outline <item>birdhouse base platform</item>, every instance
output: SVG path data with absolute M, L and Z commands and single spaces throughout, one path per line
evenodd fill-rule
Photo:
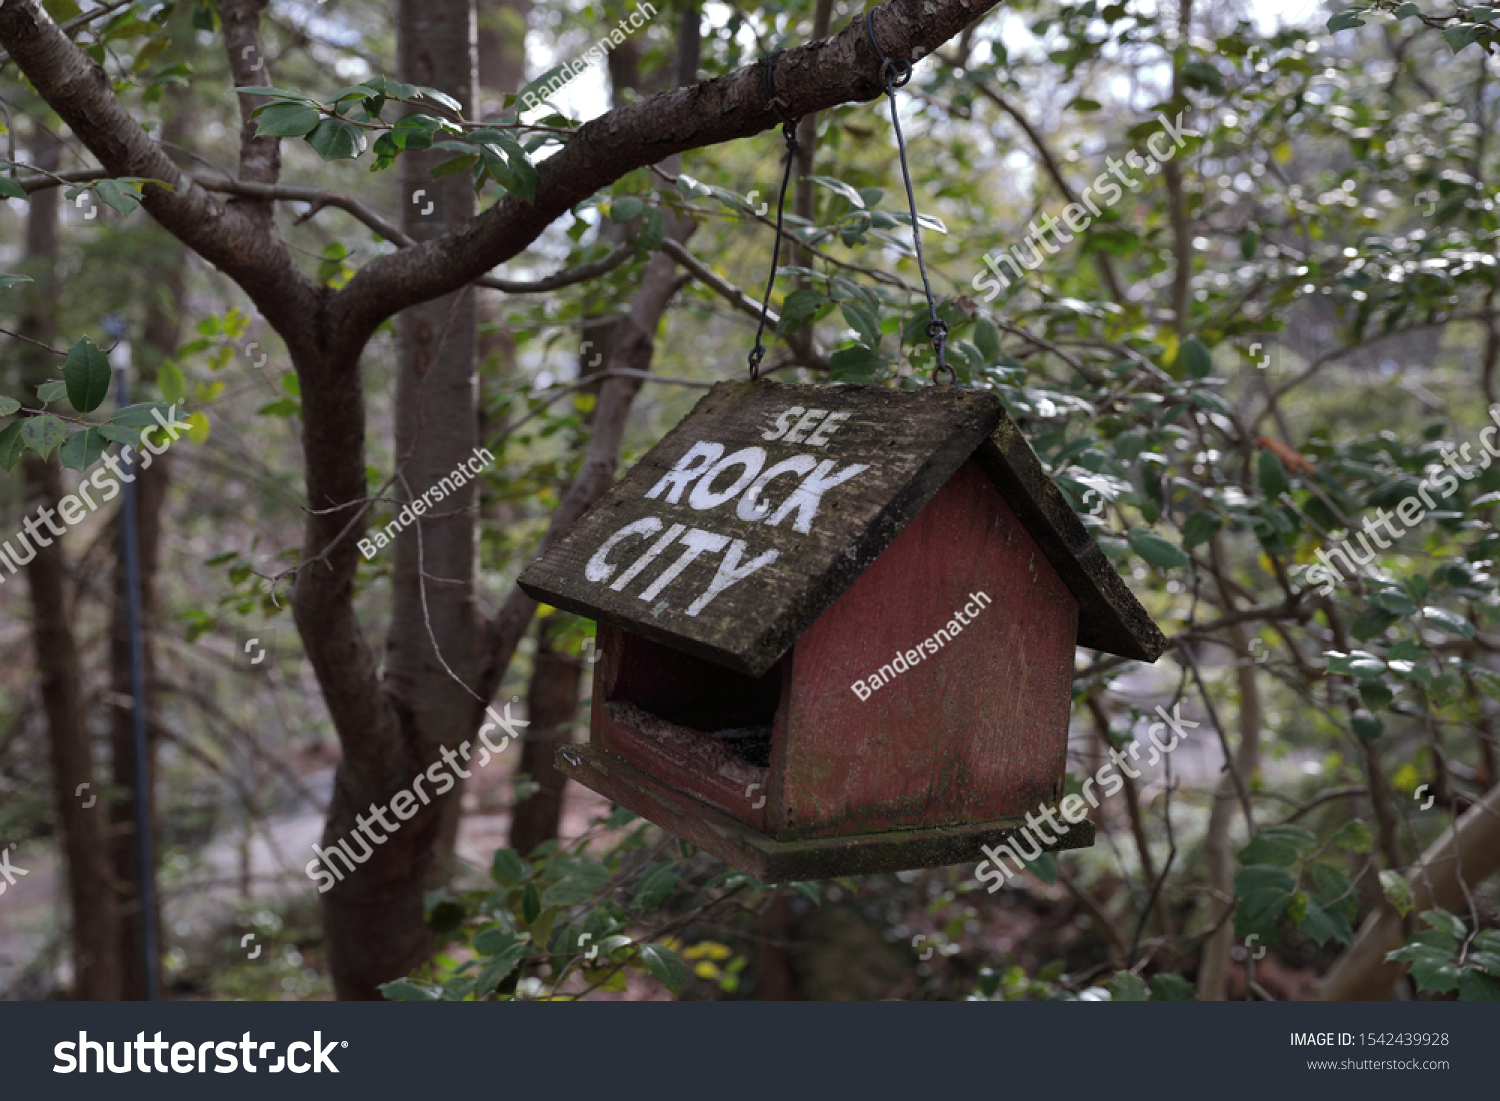
M 689 795 L 664 784 L 613 754 L 594 745 L 571 745 L 558 748 L 556 768 L 583 785 L 759 879 L 769 883 L 823 879 L 971 862 L 987 859 L 981 846 L 1005 844 L 1026 823 L 1019 818 L 939 828 L 923 828 L 779 842 Z M 1095 824 L 1083 819 L 1043 851 L 1059 851 L 1090 847 L 1095 841 Z

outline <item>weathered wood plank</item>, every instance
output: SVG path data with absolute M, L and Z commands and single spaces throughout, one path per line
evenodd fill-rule
M 593 790 L 765 882 L 786 882 L 871 874 L 979 861 L 986 858 L 980 846 L 1006 844 L 1024 824 L 1020 819 L 975 823 L 960 827 L 907 830 L 833 838 L 779 842 L 682 793 L 661 784 L 642 771 L 596 746 L 560 746 L 555 760 L 559 770 Z M 1095 838 L 1094 824 L 1086 819 L 1075 824 L 1044 851 L 1060 851 L 1092 846 Z
M 763 675 L 807 628 L 860 576 L 999 423 L 1002 403 L 992 393 L 951 388 L 915 390 L 728 382 L 719 384 L 544 556 L 524 571 L 519 584 L 533 597 L 754 676 Z
M 962 824 L 1016 817 L 1055 799 L 1064 776 L 1078 604 L 986 475 L 967 461 L 882 555 L 799 640 L 793 651 L 787 737 L 773 749 L 772 771 L 784 777 L 778 805 L 771 806 L 774 835 L 780 840 Z

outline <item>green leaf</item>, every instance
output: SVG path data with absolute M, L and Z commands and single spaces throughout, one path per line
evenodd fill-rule
M 661 945 L 644 945 L 640 950 L 642 960 L 650 974 L 675 995 L 679 995 L 686 976 L 686 968 L 682 961 L 672 950 Z
M 0 290 L 5 290 L 21 284 L 34 282 L 29 276 L 10 273 L 0 273 Z
M 58 380 L 45 383 L 37 387 L 38 399 L 45 404 L 64 399 L 67 394 L 67 385 L 65 381 Z
M 1383 724 L 1380 718 L 1363 709 L 1359 709 L 1351 714 L 1351 729 L 1360 741 L 1367 744 L 1372 743 L 1379 739 L 1383 733 Z
M 1222 528 L 1223 522 L 1221 517 L 1215 513 L 1207 511 L 1199 511 L 1188 517 L 1182 528 L 1182 545 L 1184 549 L 1191 549 L 1205 543 Z
M 381 984 L 378 988 L 384 997 L 393 1001 L 440 1001 L 440 995 L 432 989 L 404 980 L 397 980 L 392 982 Z
M 22 408 L 21 403 L 11 398 L 0 396 L 0 416 L 8 416 L 17 412 Z
M 181 369 L 173 362 L 169 360 L 161 364 L 158 369 L 156 383 L 164 398 L 169 404 L 176 405 L 185 398 L 185 380 Z
M 135 193 L 124 186 L 117 180 L 107 179 L 98 182 L 93 189 L 100 200 L 122 215 L 128 215 L 141 205 L 139 199 Z
M 509 952 L 517 945 L 526 943 L 517 934 L 499 923 L 495 923 L 484 928 L 472 938 L 471 944 L 475 951 L 482 955 L 493 955 Z
M 871 349 L 878 349 L 882 336 L 880 320 L 876 314 L 863 305 L 853 302 L 843 302 L 840 307 L 845 320 L 858 334 L 862 342 Z
M 63 368 L 68 400 L 81 413 L 91 412 L 103 403 L 108 394 L 111 378 L 111 368 L 105 355 L 90 339 L 84 338 L 73 345 L 68 354 Z
M 830 303 L 828 299 L 822 292 L 808 290 L 801 290 L 790 293 L 783 302 L 780 321 L 777 327 L 777 332 L 788 333 L 797 331 L 821 309 Z
M 1495 976 L 1500 978 L 1500 951 L 1490 950 L 1471 950 L 1468 956 L 1468 961 Z
M 139 445 L 141 434 L 141 428 L 129 428 L 108 424 L 97 426 L 97 430 L 106 440 L 134 447 Z
M 1479 28 L 1472 24 L 1457 24 L 1443 29 L 1442 35 L 1455 53 L 1460 51 L 1477 40 Z
M 1467 935 L 1467 929 L 1463 921 L 1453 914 L 1447 911 L 1438 909 L 1421 912 L 1420 918 L 1435 930 L 1442 933 L 1451 938 L 1456 942 L 1461 942 Z
M 7 199 L 15 198 L 25 200 L 29 198 L 28 193 L 16 180 L 6 176 L 0 176 L 0 198 Z
M 1286 471 L 1279 458 L 1269 448 L 1260 451 L 1257 463 L 1258 482 L 1268 501 L 1277 501 L 1290 487 Z
M 1152 1001 L 1192 1001 L 1197 999 L 1194 985 L 1180 975 L 1167 972 L 1162 972 L 1153 977 L 1150 985 Z
M 1427 623 L 1467 639 L 1474 637 L 1474 627 L 1462 616 L 1445 608 L 1434 606 L 1427 606 L 1422 609 L 1422 615 Z
M 21 435 L 21 431 L 24 422 L 17 421 L 10 424 L 0 431 L 0 467 L 7 471 L 12 470 L 19 461 L 24 451 L 24 446 Z
M 846 383 L 870 384 L 880 381 L 888 373 L 889 363 L 885 357 L 861 345 L 856 345 L 836 351 L 829 359 L 830 381 Z
M 1500 1001 L 1500 982 L 1471 967 L 1466 967 L 1460 971 L 1458 983 L 1459 1001 Z
M 67 468 L 82 472 L 90 468 L 103 454 L 109 443 L 96 428 L 88 428 L 71 434 L 61 448 L 59 454 L 62 465 Z
M 1349 946 L 1353 944 L 1353 931 L 1347 917 L 1331 908 L 1317 895 L 1312 895 L 1306 911 L 1297 923 L 1298 929 L 1321 945 L 1332 939 Z
M 1403 918 L 1410 912 L 1414 904 L 1411 888 L 1404 875 L 1396 871 L 1384 870 L 1379 873 L 1379 880 L 1384 896 Z
M 1235 912 L 1234 925 L 1236 932 L 1242 937 L 1255 933 L 1268 940 L 1275 939 L 1277 919 L 1291 907 L 1296 890 L 1295 880 L 1284 868 L 1263 864 L 1244 867 L 1234 878 L 1234 891 L 1241 901 Z M 1294 922 L 1301 919 L 1299 915 L 1293 915 Z
M 492 862 L 492 876 L 499 884 L 510 885 L 518 882 L 525 876 L 525 867 L 518 853 L 512 848 L 502 848 L 495 852 Z
M 1398 621 L 1398 617 L 1389 613 L 1372 603 L 1363 609 L 1350 628 L 1351 637 L 1359 641 L 1367 641 L 1381 635 Z
M 530 109 L 541 104 L 539 103 L 532 104 L 527 101 L 546 101 L 542 91 L 560 75 L 564 74 L 566 66 L 560 65 L 552 68 L 528 84 L 517 94 L 516 103 L 518 111 Z M 558 88 L 566 83 L 566 79 L 558 84 Z
M 309 134 L 318 126 L 323 117 L 317 109 L 305 101 L 279 102 L 268 105 L 256 115 L 257 135 L 296 138 Z
M 860 192 L 851 185 L 835 178 L 823 176 L 806 176 L 806 180 L 826 188 L 845 199 L 856 209 L 863 210 L 866 204 Z
M 1327 30 L 1335 33 L 1342 30 L 1355 28 L 1364 25 L 1364 21 L 1357 12 L 1340 12 L 1327 20 Z
M 639 885 L 632 901 L 632 908 L 639 910 L 650 910 L 659 907 L 673 891 L 679 879 L 679 872 L 675 863 L 665 862 L 656 865 L 648 872 Z
M 1181 549 L 1162 537 L 1148 531 L 1131 532 L 1128 538 L 1132 550 L 1141 558 L 1151 565 L 1164 569 L 1178 568 L 1189 565 L 1190 557 Z
M 1349 852 L 1358 853 L 1369 853 L 1373 847 L 1374 837 L 1369 827 L 1361 819 L 1354 819 L 1342 825 L 1329 840 L 1332 844 Z
M 1273 865 L 1285 867 L 1295 863 L 1301 855 L 1315 847 L 1316 839 L 1311 833 L 1299 827 L 1291 825 L 1278 825 L 1264 828 L 1238 853 L 1240 862 L 1245 865 Z
M 307 137 L 307 141 L 325 161 L 357 158 L 366 148 L 366 139 L 361 129 L 342 119 L 328 117 L 322 119 Z
M 1327 670 L 1328 674 L 1344 674 L 1363 679 L 1378 677 L 1387 670 L 1386 663 L 1373 655 L 1363 651 L 1354 651 L 1347 655 L 1334 651 L 1330 651 L 1326 653 L 1330 659 Z
M 610 218 L 617 223 L 623 223 L 631 221 L 639 217 L 645 211 L 645 203 L 636 196 L 627 195 L 613 201 L 610 206 Z
M 299 415 L 301 408 L 300 403 L 290 398 L 285 398 L 265 405 L 256 410 L 257 415 L 284 417 Z
M 1183 341 L 1179 348 L 1178 361 L 1190 377 L 1197 379 L 1205 378 L 1212 371 L 1212 356 L 1207 346 L 1199 338 L 1194 337 Z
M 495 956 L 487 961 L 476 979 L 474 991 L 476 996 L 490 993 L 515 969 L 520 960 L 525 954 L 524 944 L 513 950 Z
M 1001 342 L 998 328 L 988 318 L 981 318 L 976 322 L 974 334 L 974 342 L 984 356 L 987 363 L 992 363 L 999 358 L 1001 349 Z
M 1111 1000 L 1119 1002 L 1144 1002 L 1150 1000 L 1147 986 L 1140 977 L 1128 971 L 1116 971 L 1113 978 L 1105 985 L 1111 996 Z
M 164 420 L 170 420 L 169 413 L 170 406 L 161 402 L 136 403 L 119 410 L 108 419 L 111 425 L 130 428 L 143 428 L 155 426 L 159 423 L 153 413 L 158 410 Z
M 1394 616 L 1408 616 L 1414 614 L 1417 609 L 1415 603 L 1406 595 L 1397 590 L 1384 590 L 1374 594 L 1371 598 L 1372 603 Z
M 31 417 L 21 423 L 21 439 L 27 448 L 46 458 L 67 438 L 68 432 L 64 422 L 52 416 Z

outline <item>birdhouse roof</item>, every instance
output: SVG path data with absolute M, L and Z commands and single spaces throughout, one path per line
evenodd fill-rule
M 995 393 L 937 386 L 908 392 L 876 387 L 788 385 L 764 382 L 720 382 L 579 521 L 523 572 L 519 584 L 531 597 L 753 676 L 763 675 L 883 551 L 971 456 L 988 476 L 1079 603 L 1079 645 L 1153 662 L 1167 642 L 1063 497 Z

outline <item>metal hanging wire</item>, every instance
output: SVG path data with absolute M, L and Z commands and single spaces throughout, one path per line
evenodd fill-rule
M 873 9 L 866 12 L 866 27 L 869 40 L 881 64 L 880 78 L 888 98 L 893 127 L 897 139 L 901 166 L 909 206 L 914 247 L 923 284 L 930 318 L 925 332 L 932 341 L 937 361 L 933 374 L 934 382 L 945 386 L 957 380 L 956 371 L 946 363 L 945 352 L 948 328 L 938 315 L 922 251 L 921 234 L 903 132 L 900 125 L 895 93 L 895 89 L 908 83 L 912 74 L 912 64 L 906 60 L 887 58 L 877 43 L 873 25 Z
M 796 133 L 800 118 L 788 119 L 783 110 L 786 102 L 775 94 L 774 71 L 776 59 L 783 51 L 778 49 L 767 57 L 765 72 L 765 84 L 768 103 L 783 122 L 783 132 L 786 144 L 786 164 L 778 198 L 775 241 L 771 267 L 761 309 L 754 347 L 749 356 L 749 373 L 752 380 L 758 379 L 761 363 L 766 353 L 762 338 L 766 323 L 770 300 L 779 262 L 779 255 L 784 232 L 784 205 L 796 155 L 800 148 Z
M 957 380 L 956 370 L 946 363 L 945 351 L 949 328 L 938 316 L 922 249 L 920 227 L 904 137 L 899 120 L 894 89 L 904 86 L 912 76 L 912 64 L 906 60 L 889 58 L 881 51 L 875 36 L 872 10 L 866 13 L 865 23 L 869 40 L 880 62 L 880 79 L 890 103 L 891 119 L 897 140 L 904 183 L 909 206 L 914 246 L 929 311 L 926 333 L 932 341 L 937 362 L 932 375 L 935 384 L 948 385 Z M 767 57 L 764 78 L 768 104 L 781 120 L 787 149 L 785 169 L 778 198 L 775 241 L 771 267 L 761 308 L 754 346 L 749 356 L 750 379 L 757 380 L 766 349 L 762 341 L 784 233 L 784 206 L 796 153 L 801 149 L 795 134 L 800 118 L 789 119 L 784 112 L 786 101 L 776 95 L 774 79 L 775 60 L 784 51 L 778 49 Z

